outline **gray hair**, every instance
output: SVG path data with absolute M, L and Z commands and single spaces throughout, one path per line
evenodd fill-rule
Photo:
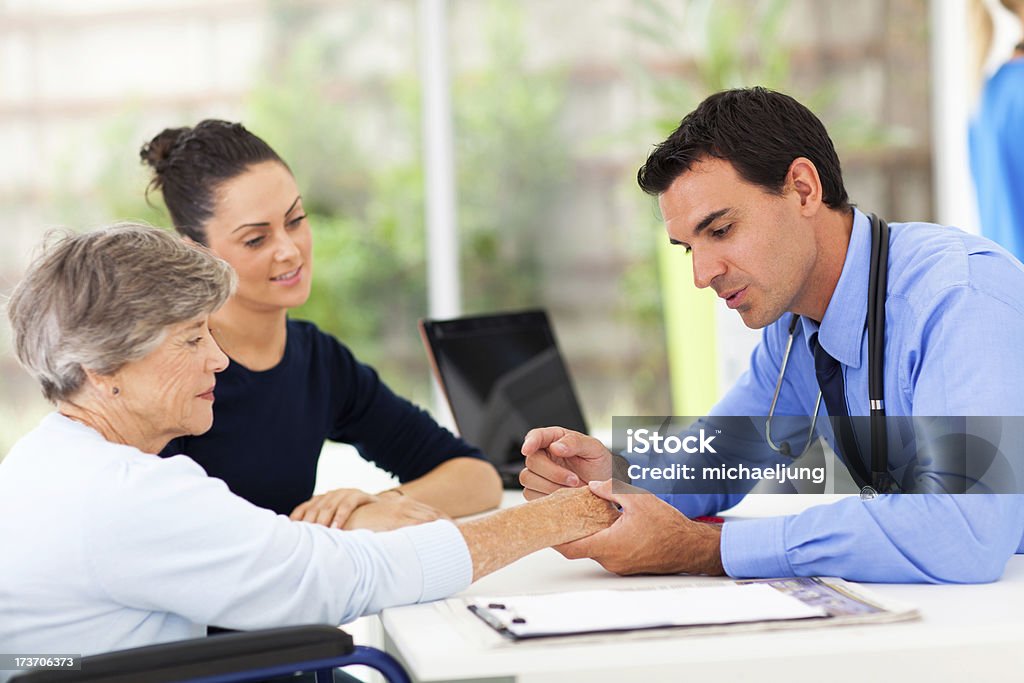
M 235 289 L 237 278 L 231 267 L 202 247 L 185 242 L 166 231 L 139 224 L 125 223 L 81 234 L 64 233 L 55 241 L 48 235 L 41 252 L 14 291 L 7 306 L 17 359 L 40 382 L 45 397 L 53 402 L 73 397 L 85 383 L 85 369 L 104 375 L 112 375 L 128 363 L 144 358 L 163 342 L 168 327 L 210 313 L 222 306 Z

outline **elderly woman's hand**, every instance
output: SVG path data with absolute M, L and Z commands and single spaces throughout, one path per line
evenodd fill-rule
M 349 517 L 344 526 L 345 529 L 368 529 L 374 531 L 385 531 L 443 519 L 450 519 L 447 515 L 426 504 L 404 495 L 378 495 L 375 501 L 359 507 Z
M 314 497 L 296 507 L 289 516 L 292 521 L 305 521 L 339 529 L 343 528 L 353 512 L 360 507 L 372 503 L 377 500 L 376 496 L 358 489 L 346 488 L 339 488 Z

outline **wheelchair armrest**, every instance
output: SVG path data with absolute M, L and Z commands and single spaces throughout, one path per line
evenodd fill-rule
M 308 625 L 223 634 L 215 637 L 172 642 L 84 657 L 81 671 L 35 671 L 15 677 L 10 683 L 57 683 L 61 682 L 90 683 L 136 683 L 140 681 L 177 681 L 257 669 L 265 669 L 294 663 L 334 659 L 354 653 L 355 647 L 351 636 L 337 628 L 325 625 Z

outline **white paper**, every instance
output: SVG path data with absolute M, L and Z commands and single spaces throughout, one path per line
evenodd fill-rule
M 717 585 L 645 590 L 600 590 L 513 597 L 478 597 L 470 600 L 487 619 L 516 636 L 563 634 L 673 626 L 703 625 L 798 619 L 828 616 L 822 608 L 808 605 L 768 585 L 760 584 L 723 584 Z

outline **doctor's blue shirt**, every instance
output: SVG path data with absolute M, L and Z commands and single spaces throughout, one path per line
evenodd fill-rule
M 952 228 L 923 223 L 891 224 L 886 303 L 884 397 L 888 416 L 1024 416 L 1024 267 L 994 242 Z M 788 516 L 725 523 L 720 548 L 726 573 L 736 577 L 824 575 L 879 582 L 980 582 L 998 580 L 1010 555 L 1024 551 L 1024 495 L 972 494 L 905 494 L 863 500 L 855 496 Z M 820 325 L 803 317 L 798 324 L 775 415 L 812 416 L 819 390 L 808 340 L 815 331 L 823 348 L 841 363 L 849 415 L 868 416 L 868 339 L 866 327 L 871 235 L 868 217 L 855 209 L 852 234 L 841 276 Z M 708 421 L 718 416 L 764 416 L 768 413 L 788 338 L 789 313 L 765 329 L 746 373 L 712 409 Z M 720 438 L 716 463 L 772 464 L 792 462 L 769 449 L 763 438 L 731 442 Z M 690 494 L 660 496 L 689 517 L 732 508 L 743 497 L 742 493 Z M 835 449 L 836 445 L 826 418 L 819 417 L 819 431 Z

